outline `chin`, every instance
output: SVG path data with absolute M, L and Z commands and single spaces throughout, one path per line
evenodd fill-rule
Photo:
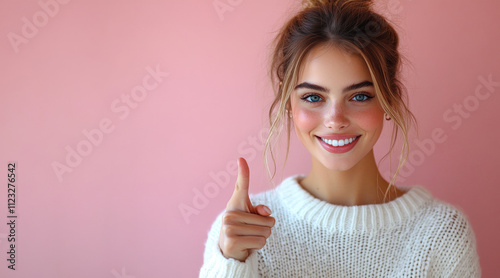
M 334 171 L 347 171 L 353 168 L 357 163 L 356 163 L 352 161 L 331 161 L 333 160 L 325 161 L 321 161 L 320 159 L 321 164 L 326 168 L 329 170 Z

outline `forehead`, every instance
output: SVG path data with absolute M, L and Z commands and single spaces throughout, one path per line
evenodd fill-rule
M 340 88 L 353 83 L 367 80 L 372 81 L 370 73 L 364 60 L 359 54 L 349 53 L 335 46 L 322 44 L 316 46 L 306 54 L 300 68 L 298 78 L 298 84 L 306 81 L 326 86 L 332 88 Z

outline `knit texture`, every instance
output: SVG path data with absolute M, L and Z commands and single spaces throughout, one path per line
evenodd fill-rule
M 481 273 L 476 247 L 475 235 L 463 212 L 451 205 L 436 199 L 422 186 L 400 187 L 406 194 L 390 202 L 382 204 L 355 206 L 339 206 L 317 199 L 301 187 L 297 180 L 305 175 L 296 175 L 287 178 L 275 189 L 249 196 L 253 205 L 264 204 L 271 209 L 276 221 L 271 234 L 263 248 L 252 252 L 245 262 L 224 258 L 218 246 L 218 242 L 223 212 L 218 215 L 211 228 L 205 245 L 204 262 L 200 272 L 200 277 L 375 277 L 480 277 Z

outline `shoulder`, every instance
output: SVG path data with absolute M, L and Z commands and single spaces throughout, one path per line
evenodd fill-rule
M 462 208 L 431 196 L 427 203 L 423 206 L 417 217 L 417 223 L 426 236 L 432 242 L 433 250 L 437 253 L 443 256 L 458 254 L 467 250 L 475 252 L 476 244 L 476 238 L 471 224 L 466 214 Z
M 432 225 L 445 226 L 456 226 L 454 225 L 463 226 L 469 224 L 467 217 L 463 209 L 458 206 L 452 204 L 434 197 L 430 191 L 421 185 L 417 185 L 409 188 L 405 187 L 401 187 L 405 191 L 409 191 L 404 196 L 405 200 L 409 203 L 415 204 L 418 208 L 419 213 L 417 213 L 416 217 L 423 225 L 427 222 Z
M 461 232 L 472 228 L 470 224 L 467 216 L 463 209 L 459 207 L 433 197 L 427 204 L 425 208 L 425 213 L 422 214 L 423 218 L 422 220 L 430 222 L 434 226 L 438 226 L 442 229 L 451 232 Z
M 479 264 L 479 258 L 477 252 L 477 247 L 475 234 L 472 226 L 464 210 L 459 207 L 433 197 L 420 215 L 419 224 L 422 226 L 423 236 L 429 240 L 430 247 L 429 251 L 432 256 L 430 267 L 435 273 L 440 273 L 445 270 L 450 271 L 460 277 L 479 277 L 481 272 Z
M 462 208 L 437 198 L 433 197 L 429 191 L 421 186 L 417 186 L 411 190 L 416 191 L 420 194 L 424 194 L 427 196 L 426 201 L 420 208 L 420 213 L 417 214 L 417 218 L 420 225 L 432 227 L 437 232 L 437 235 L 444 236 L 448 234 L 461 234 L 465 232 L 472 232 L 472 228 L 466 214 Z
M 443 243 L 447 241 L 451 244 L 456 245 L 454 244 L 462 245 L 462 248 L 475 248 L 475 235 L 471 223 L 470 223 L 466 214 L 462 209 L 448 203 L 440 201 L 435 201 L 440 203 L 435 208 L 437 219 L 441 224 L 438 239 L 439 237 Z
M 411 203 L 418 203 L 418 207 L 412 217 L 408 220 L 407 224 L 411 227 L 416 236 L 421 240 L 425 239 L 427 243 L 432 245 L 435 252 L 452 252 L 453 246 L 457 247 L 458 249 L 463 248 L 476 248 L 475 235 L 471 224 L 464 210 L 460 207 L 434 197 L 428 190 L 421 186 L 415 186 L 410 189 L 411 194 L 407 196 L 407 200 L 411 197 Z M 458 245 L 463 246 L 459 248 Z

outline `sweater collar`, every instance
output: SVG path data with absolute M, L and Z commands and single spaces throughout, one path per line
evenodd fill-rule
M 421 186 L 403 187 L 397 187 L 406 193 L 401 196 L 385 204 L 377 204 L 354 206 L 347 206 L 335 205 L 318 199 L 301 187 L 297 180 L 306 176 L 304 175 L 296 175 L 286 178 L 276 189 L 281 202 L 295 215 L 300 218 L 311 223 L 333 231 L 355 231 L 385 228 L 399 224 L 410 218 L 424 205 L 432 199 L 432 195 L 428 190 Z

